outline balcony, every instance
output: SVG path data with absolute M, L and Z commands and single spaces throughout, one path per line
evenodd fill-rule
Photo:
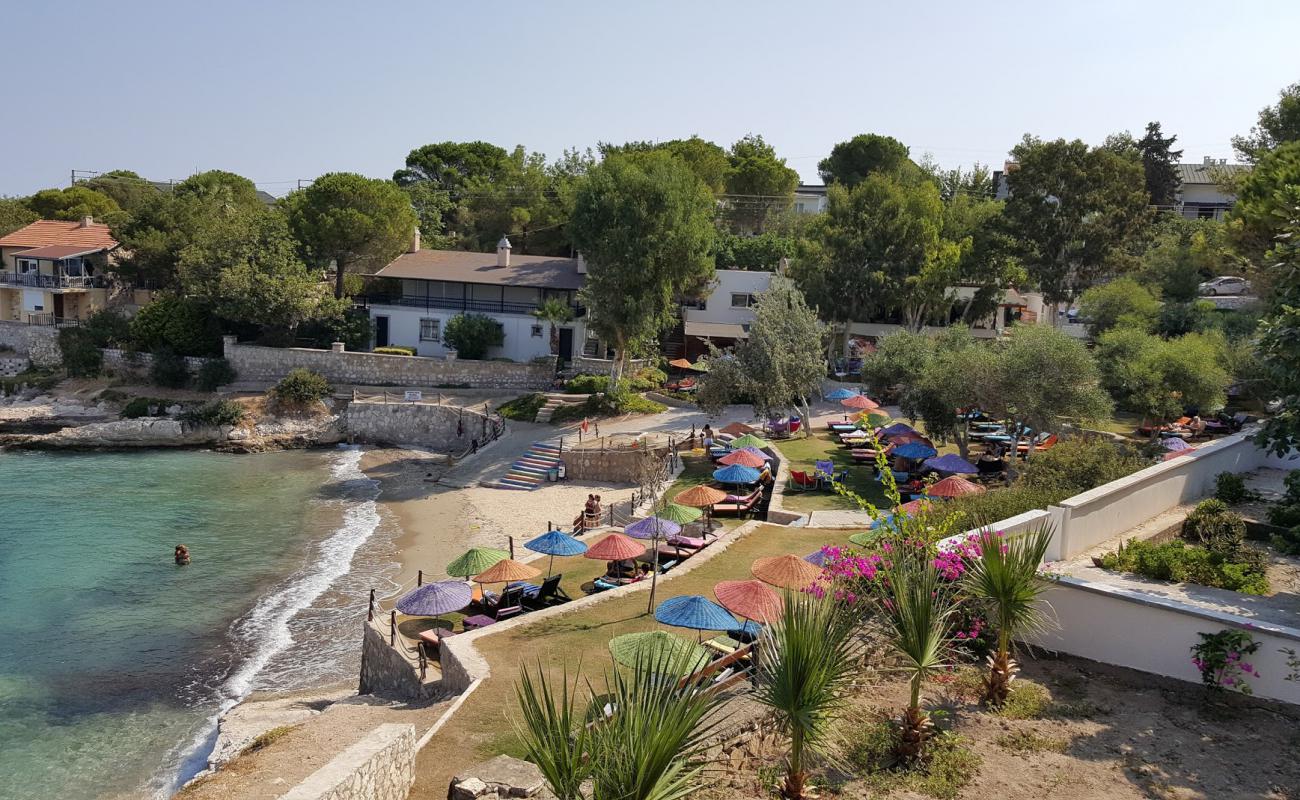
M 539 308 L 537 304 L 492 300 L 429 297 L 417 295 L 367 295 L 359 298 L 364 306 L 390 306 L 414 308 L 428 310 L 445 310 L 491 314 L 507 314 L 530 315 Z M 585 307 L 576 304 L 571 306 L 575 319 L 583 317 L 586 312 Z
M 83 290 L 93 288 L 101 288 L 106 284 L 101 276 L 84 276 L 48 275 L 33 273 L 19 273 L 11 271 L 0 271 L 0 286 L 7 286 L 59 290 Z

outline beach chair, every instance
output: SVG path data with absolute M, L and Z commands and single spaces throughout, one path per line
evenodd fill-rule
M 804 491 L 816 488 L 818 483 L 816 478 L 800 470 L 791 470 L 790 475 L 790 486 L 796 491 Z
M 556 574 L 546 578 L 532 593 L 526 592 L 523 596 L 523 603 L 526 608 L 542 608 L 569 602 L 571 599 L 560 586 L 562 574 Z
M 674 546 L 694 551 L 698 551 L 706 546 L 710 543 L 707 539 L 700 537 L 692 537 L 680 535 L 667 537 L 667 543 Z
M 499 606 L 491 615 L 480 614 L 465 618 L 462 622 L 464 630 L 469 631 L 486 627 L 508 618 L 518 615 L 524 611 L 522 604 L 512 606 Z

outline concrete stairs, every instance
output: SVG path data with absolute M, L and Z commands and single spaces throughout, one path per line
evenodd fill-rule
M 564 405 L 584 403 L 590 395 L 580 394 L 549 393 L 545 395 L 546 402 L 539 410 L 535 418 L 535 423 L 549 423 L 555 410 Z
M 542 442 L 534 442 L 524 454 L 511 465 L 505 476 L 488 485 L 495 488 L 531 491 L 546 482 L 549 470 L 560 465 L 560 449 L 558 443 Z

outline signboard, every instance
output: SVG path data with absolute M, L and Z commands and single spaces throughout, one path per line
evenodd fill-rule
M 422 401 L 422 392 L 419 390 L 408 390 L 404 392 L 404 400 L 408 402 L 418 402 Z

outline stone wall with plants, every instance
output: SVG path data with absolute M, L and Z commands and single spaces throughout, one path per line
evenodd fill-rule
M 58 344 L 58 329 L 51 327 L 30 325 L 8 321 L 0 321 L 0 345 L 7 347 L 17 354 L 25 354 L 35 368 L 50 369 L 59 367 L 62 363 L 62 356 Z

